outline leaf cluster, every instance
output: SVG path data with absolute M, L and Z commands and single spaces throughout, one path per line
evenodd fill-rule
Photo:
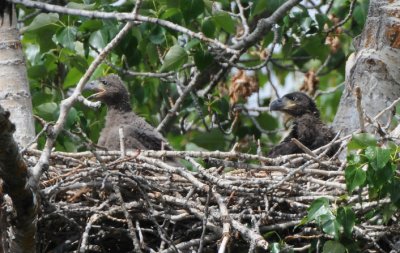
M 279 126 L 278 119 L 266 112 L 250 117 L 242 112 L 236 117 L 231 111 L 236 105 L 231 104 L 229 90 L 235 70 L 231 68 L 212 85 L 211 74 L 221 69 L 229 57 L 213 49 L 213 45 L 155 23 L 144 22 L 134 27 L 95 73 L 94 78 L 111 73 L 118 73 L 126 82 L 129 89 L 134 110 L 155 126 L 162 120 L 193 76 L 193 69 L 203 72 L 204 79 L 190 96 L 185 98 L 175 120 L 164 133 L 175 149 L 200 150 L 229 150 L 235 142 L 240 142 L 244 152 L 256 152 L 258 138 L 261 142 L 263 152 L 267 152 L 270 146 L 281 138 L 274 130 Z M 100 50 L 106 46 L 124 24 L 114 19 L 102 19 L 43 12 L 19 6 L 18 10 L 21 23 L 22 40 L 28 63 L 28 71 L 35 114 L 46 121 L 51 122 L 56 120 L 59 114 L 59 104 L 71 91 Z M 352 37 L 360 31 L 366 16 L 367 1 L 362 1 L 356 4 L 354 15 L 343 27 L 349 32 L 337 34 L 341 46 L 334 52 L 330 50 L 330 45 L 325 44 L 326 34 L 323 27 L 335 25 L 328 15 L 318 8 L 299 5 L 275 25 L 278 38 L 275 52 L 269 52 L 274 40 L 273 32 L 266 33 L 259 42 L 242 53 L 238 65 L 244 68 L 257 66 L 265 60 L 265 53 L 271 53 L 271 58 L 264 68 L 256 69 L 250 73 L 258 82 L 260 94 L 251 97 L 239 96 L 238 105 L 268 106 L 272 93 L 271 83 L 280 87 L 291 86 L 294 71 L 305 73 L 320 68 L 320 90 L 335 86 L 344 80 L 344 68 L 345 56 L 351 52 L 350 44 Z M 167 0 L 157 1 L 144 0 L 140 9 L 140 15 L 169 22 L 230 46 L 242 35 L 244 24 L 235 1 L 210 1 L 206 0 L 174 1 Z M 88 140 L 95 142 L 104 122 L 105 109 L 95 112 L 77 103 L 70 111 L 65 129 L 73 135 L 64 133 L 57 140 L 56 149 L 68 151 L 86 150 Z M 272 14 L 284 1 L 278 0 L 268 1 L 241 1 L 244 17 L 251 33 L 255 28 L 258 20 Z M 66 7 L 80 10 L 111 12 L 130 12 L 134 6 L 134 1 L 127 1 L 122 5 L 116 6 L 105 0 L 81 1 L 68 1 Z M 340 95 L 340 89 L 336 93 L 320 96 L 318 102 L 325 120 L 333 118 Z M 349 6 L 349 1 L 336 1 L 329 12 L 341 19 Z M 214 88 L 205 96 L 198 95 L 211 84 Z M 139 73 L 166 74 L 161 77 L 143 76 Z M 45 138 L 40 137 L 39 146 L 43 145 Z M 44 125 L 38 122 L 37 127 L 38 132 Z M 328 4 L 322 0 L 321 6 Z
M 362 241 L 357 240 L 354 229 L 355 225 L 379 217 L 372 223 L 376 225 L 388 224 L 399 210 L 400 204 L 398 190 L 400 186 L 400 180 L 398 173 L 400 147 L 394 143 L 388 142 L 384 145 L 380 144 L 377 138 L 373 135 L 369 133 L 354 134 L 347 146 L 348 149 L 347 166 L 345 170 L 345 180 L 349 196 L 344 196 L 343 201 L 333 204 L 326 198 L 321 198 L 313 202 L 308 211 L 308 216 L 304 218 L 302 224 L 314 221 L 324 234 L 331 236 L 331 240 L 326 240 L 323 247 L 323 252 L 350 252 L 359 251 L 362 247 Z M 367 201 L 382 201 L 382 203 L 371 209 L 360 210 L 356 205 L 362 205 Z M 350 197 L 356 195 L 357 201 L 350 204 L 348 201 Z

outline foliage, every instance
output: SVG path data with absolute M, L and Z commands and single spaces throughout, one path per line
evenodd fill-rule
M 205 42 L 159 25 L 144 22 L 134 27 L 96 72 L 94 78 L 114 72 L 122 76 L 130 90 L 135 111 L 155 126 L 163 119 L 183 88 L 191 78 L 190 66 L 205 72 L 220 67 L 226 61 Z M 23 33 L 22 40 L 28 63 L 28 71 L 35 114 L 47 121 L 55 121 L 59 112 L 59 101 L 68 95 L 93 60 L 95 55 L 114 37 L 124 23 L 111 19 L 93 19 L 85 17 L 37 11 L 19 5 L 18 11 Z M 295 90 L 292 84 L 294 70 L 301 75 L 310 71 L 318 71 L 317 76 L 320 80 L 319 88 L 323 90 L 334 87 L 344 81 L 344 65 L 346 56 L 352 51 L 350 44 L 352 38 L 360 32 L 365 19 L 368 1 L 357 1 L 353 15 L 343 27 L 328 35 L 334 42 L 328 42 L 325 30 L 344 18 L 349 10 L 350 1 L 341 0 L 335 2 L 327 15 L 328 1 L 322 1 L 318 8 L 300 5 L 291 11 L 276 26 L 278 38 L 274 51 L 265 67 L 246 73 L 257 78 L 261 93 L 260 100 L 249 105 L 268 106 L 272 92 L 271 82 L 286 90 Z M 267 152 L 270 145 L 280 139 L 274 130 L 278 127 L 278 119 L 265 112 L 255 117 L 257 124 L 245 113 L 233 114 L 232 109 L 237 105 L 231 104 L 229 91 L 236 69 L 219 79 L 216 86 L 206 97 L 195 93 L 185 99 L 175 120 L 165 131 L 166 136 L 175 148 L 181 150 L 190 149 L 229 150 L 235 142 L 241 143 L 240 148 L 247 152 L 255 152 L 257 148 L 257 138 L 261 140 L 263 152 Z M 235 1 L 213 1 L 203 0 L 181 1 L 146 1 L 141 5 L 140 14 L 174 23 L 226 44 L 232 44 L 244 31 Z M 103 124 L 105 109 L 96 112 L 77 103 L 69 114 L 66 129 L 77 137 L 64 133 L 58 138 L 56 150 L 74 151 L 86 149 L 84 132 L 94 143 Z M 250 30 L 254 28 L 258 19 L 269 15 L 285 1 L 241 0 Z M 242 54 L 239 65 L 245 68 L 258 65 L 263 62 L 271 47 L 275 35 L 269 31 L 259 42 Z M 130 12 L 134 6 L 134 1 L 128 1 L 117 7 L 105 0 L 74 0 L 66 5 L 70 8 L 111 12 Z M 334 93 L 321 96 L 317 99 L 324 118 L 332 121 L 340 95 L 339 90 Z M 161 73 L 173 73 L 162 78 L 146 77 L 130 74 L 126 71 Z M 246 104 L 248 95 L 234 94 L 241 98 L 237 104 Z M 207 80 L 196 89 L 200 92 L 210 84 Z M 182 129 L 182 125 L 192 125 L 191 129 Z M 40 137 L 39 146 L 43 145 L 45 137 Z M 37 123 L 38 131 L 44 126 Z
M 400 198 L 398 192 L 400 185 L 400 181 L 399 177 L 396 173 L 400 160 L 399 156 L 400 150 L 400 146 L 393 143 L 389 142 L 384 145 L 380 144 L 375 136 L 369 133 L 362 133 L 358 134 L 354 134 L 347 146 L 349 154 L 347 160 L 347 167 L 345 171 L 345 178 L 347 189 L 349 195 L 357 191 L 359 195 L 358 201 L 349 205 L 347 196 L 344 197 L 342 203 L 331 204 L 328 199 L 322 198 L 315 200 L 310 207 L 308 211 L 308 216 L 302 221 L 302 225 L 308 222 L 315 222 L 325 234 L 332 236 L 332 240 L 327 240 L 324 245 L 323 252 L 349 252 L 360 251 L 361 245 L 357 241 L 354 234 L 354 226 L 362 221 L 368 220 L 374 217 L 381 217 L 374 222 L 376 224 L 388 224 L 400 206 Z M 368 211 L 362 210 L 355 211 L 354 206 L 357 204 L 363 204 L 362 199 L 381 201 L 386 199 L 389 200 Z

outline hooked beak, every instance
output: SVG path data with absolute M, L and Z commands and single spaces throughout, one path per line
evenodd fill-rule
M 289 109 L 294 106 L 295 106 L 295 103 L 291 100 L 285 97 L 277 99 L 272 102 L 271 103 L 269 107 L 270 111 L 284 111 Z
M 103 84 L 99 81 L 97 79 L 86 84 L 84 89 L 85 91 L 89 91 L 96 92 L 93 94 L 86 98 L 88 99 L 94 99 L 98 100 L 102 95 L 105 91 Z

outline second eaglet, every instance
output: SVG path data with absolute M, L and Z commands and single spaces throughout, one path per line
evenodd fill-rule
M 292 121 L 292 127 L 288 136 L 283 139 L 283 141 L 276 146 L 272 148 L 267 156 L 273 158 L 278 156 L 299 153 L 303 153 L 305 152 L 290 140 L 295 137 L 298 140 L 304 145 L 311 150 L 313 150 L 328 144 L 335 136 L 335 132 L 321 121 L 320 117 L 320 113 L 316 106 L 315 102 L 311 98 L 305 94 L 300 92 L 292 92 L 274 101 L 270 105 L 270 110 L 283 112 L 285 114 L 285 118 Z M 327 155 L 330 156 L 334 155 L 338 148 L 338 145 L 334 145 L 328 150 Z
M 163 149 L 170 150 L 171 148 L 166 144 L 167 142 L 164 138 L 154 127 L 147 123 L 144 119 L 133 112 L 130 103 L 129 93 L 119 76 L 112 74 L 89 83 L 86 85 L 86 89 L 96 92 L 89 97 L 106 104 L 107 110 L 105 125 L 100 134 L 98 145 L 106 148 L 109 150 L 120 150 L 119 128 L 122 127 L 125 139 L 125 147 L 128 149 L 155 150 L 159 150 Z

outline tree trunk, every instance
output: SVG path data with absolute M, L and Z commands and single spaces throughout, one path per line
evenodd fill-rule
M 19 151 L 16 143 L 13 138 L 13 133 L 15 129 L 15 125 L 11 123 L 9 119 L 10 113 L 3 110 L 0 105 L 0 175 L 3 182 L 3 192 L 10 197 L 3 197 L 5 207 L 2 211 L 1 227 L 3 252 L 18 253 L 31 253 L 35 252 L 36 240 L 35 242 L 38 202 L 36 196 L 35 187 L 31 187 L 28 183 L 28 172 L 27 167 Z M 7 208 L 11 208 L 15 212 L 3 212 Z M 12 199 L 12 203 L 8 200 Z M 7 219 L 3 218 L 7 215 Z
M 19 37 L 19 33 L 16 27 L 16 21 L 15 9 L 10 12 L 9 5 L 4 1 L 0 4 L 0 109 L 0 176 L 2 180 L 2 200 L 2 206 L 0 216 L 1 243 L 0 247 L 0 251 L 6 253 L 31 253 L 36 252 L 36 228 L 38 204 L 35 188 L 28 184 L 28 172 L 27 167 L 19 151 L 17 143 L 22 146 L 28 145 L 35 138 L 35 131 L 32 110 L 32 105 L 22 47 Z M 2 105 L 12 114 L 3 110 Z M 13 134 L 16 128 L 15 139 L 14 141 Z M 17 128 L 12 122 L 16 123 Z M 5 15 L 2 20 L 1 16 Z
M 35 131 L 32 110 L 32 105 L 28 82 L 24 56 L 22 50 L 22 46 L 19 37 L 19 33 L 16 27 L 17 20 L 15 14 L 15 9 L 12 13 L 13 18 L 11 20 L 8 12 L 4 12 L 4 19 L 0 21 L 0 97 L 1 105 L 7 110 L 11 112 L 11 121 L 17 125 L 16 133 L 14 137 L 19 145 L 25 146 L 32 141 L 35 135 Z
M 348 61 L 346 68 L 346 84 L 333 125 L 338 130 L 342 129 L 344 134 L 346 135 L 360 128 L 360 124 L 356 104 L 354 93 L 355 87 L 360 86 L 362 94 L 362 107 L 366 115 L 372 118 L 385 108 L 389 106 L 394 100 L 400 97 L 400 20 L 398 16 L 400 9 L 398 2 L 389 0 L 370 0 L 370 5 L 366 22 L 363 31 L 359 37 L 355 38 L 354 42 L 356 51 Z M 392 116 L 391 112 L 385 112 L 377 121 L 384 126 Z

